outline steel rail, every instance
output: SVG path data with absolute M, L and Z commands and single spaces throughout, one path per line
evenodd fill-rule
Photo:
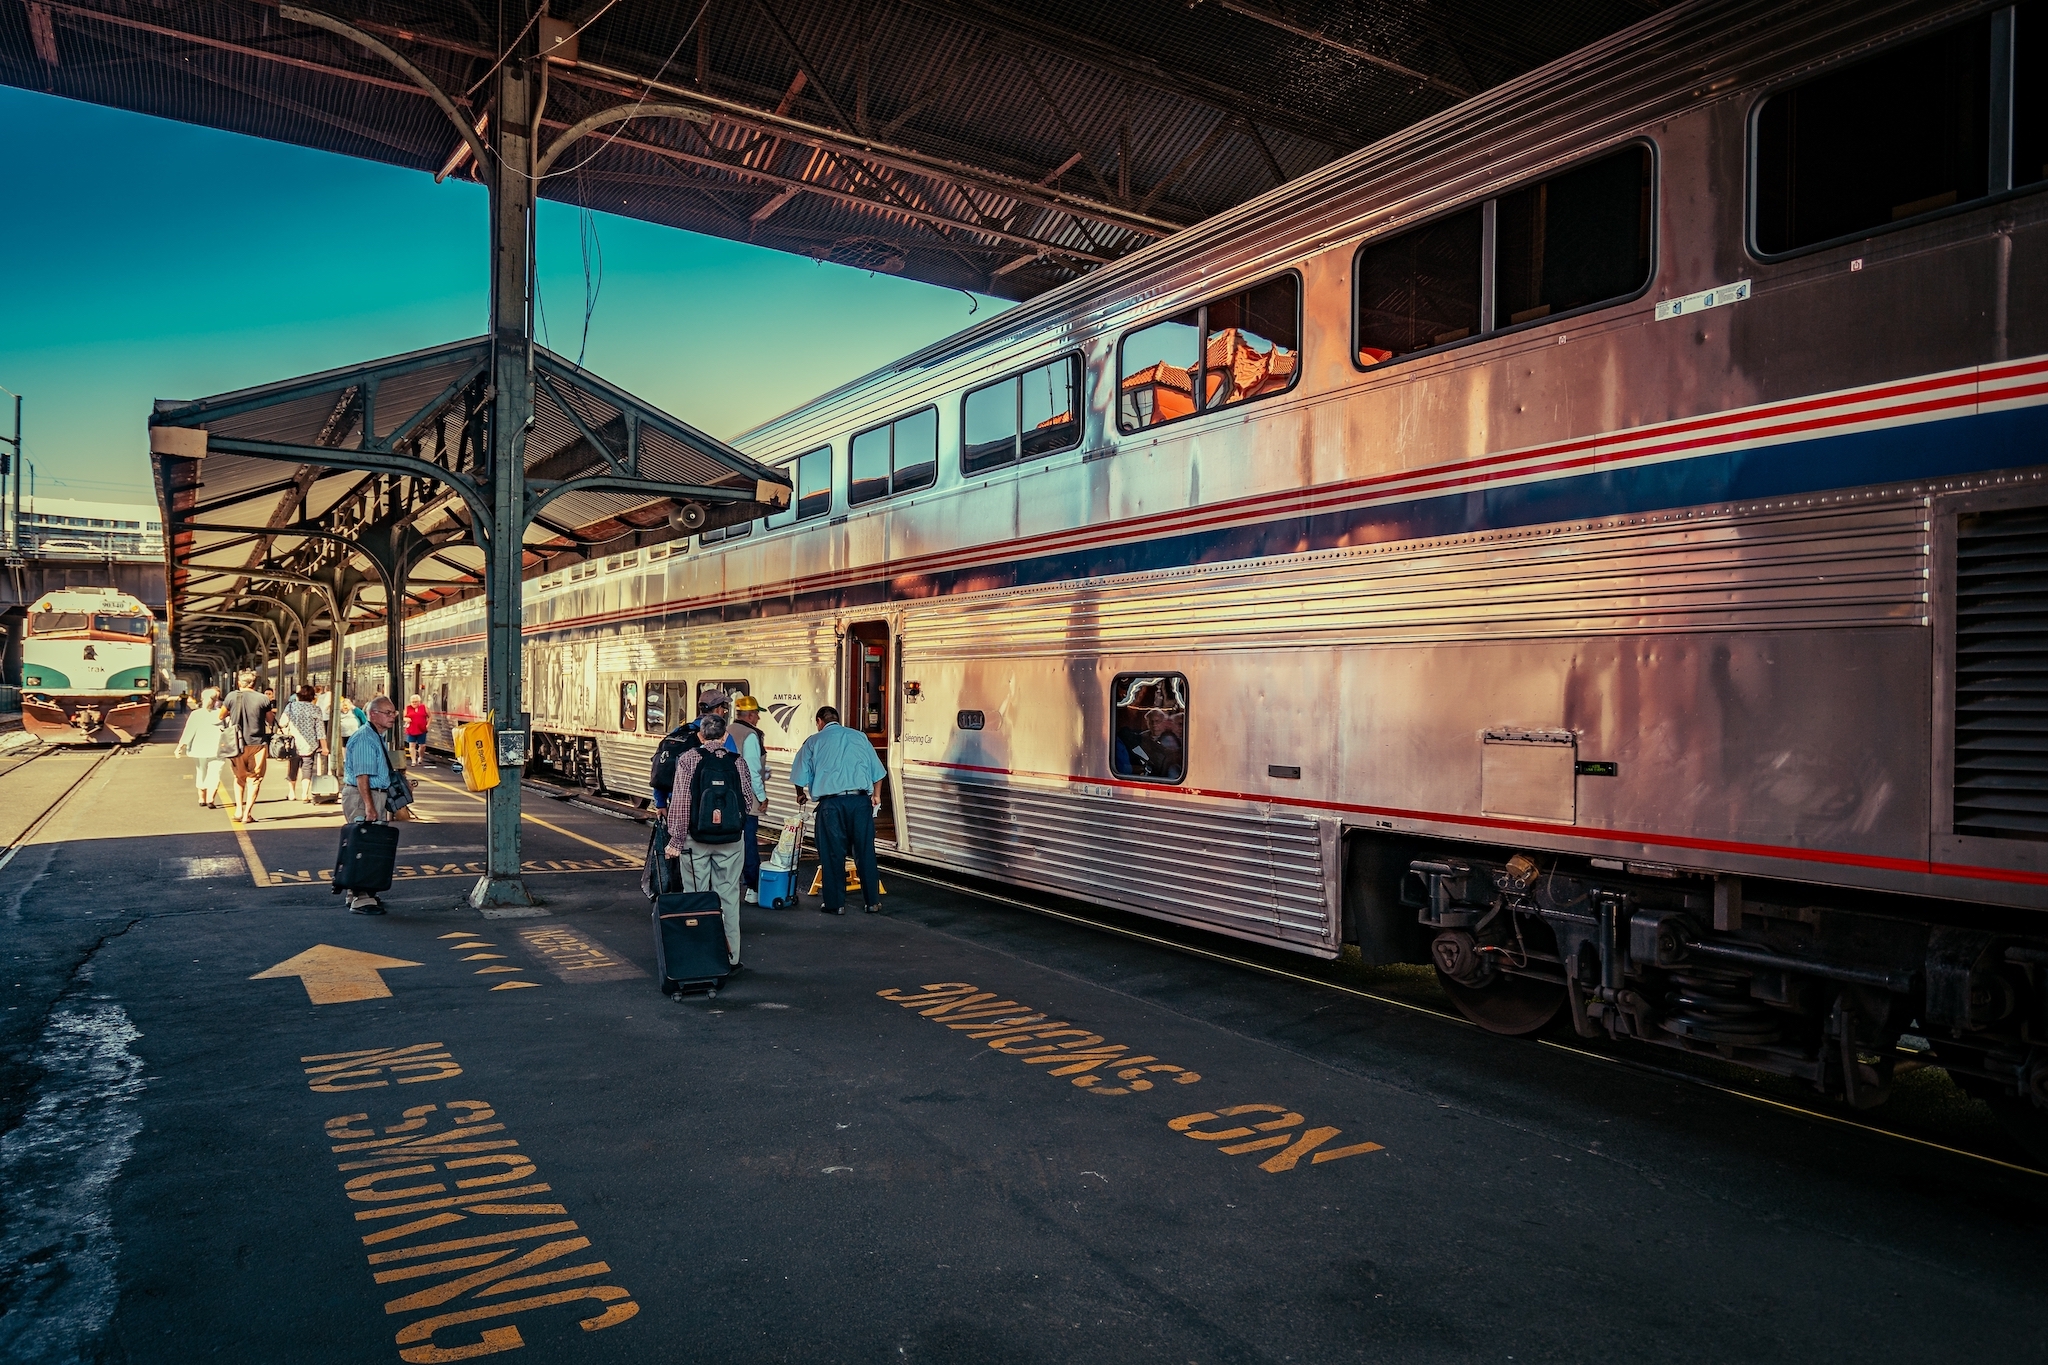
M 96 757 L 77 778 L 52 800 L 24 829 L 13 844 L 0 853 L 0 870 L 4 870 L 23 847 L 27 846 L 72 795 L 115 754 L 129 751 L 129 746 L 111 745 Z

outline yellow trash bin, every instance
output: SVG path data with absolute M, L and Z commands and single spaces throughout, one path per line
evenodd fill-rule
M 473 792 L 488 790 L 497 786 L 500 780 L 496 754 L 494 712 L 481 720 L 466 723 L 455 728 L 454 745 L 461 767 L 467 789 Z

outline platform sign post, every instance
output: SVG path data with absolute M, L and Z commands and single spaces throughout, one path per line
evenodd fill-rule
M 494 161 L 489 168 L 493 395 L 490 412 L 490 489 L 492 512 L 487 551 L 486 708 L 498 717 L 518 717 L 522 711 L 523 540 L 528 519 L 524 467 L 525 434 L 533 416 L 532 345 L 532 217 L 533 203 L 530 80 L 523 54 L 516 54 L 496 72 L 496 114 L 489 128 Z M 532 905 L 521 874 L 521 787 L 517 768 L 487 792 L 486 871 L 472 891 L 470 901 L 478 909 Z

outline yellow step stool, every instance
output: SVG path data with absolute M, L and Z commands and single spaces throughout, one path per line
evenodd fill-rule
M 850 856 L 846 861 L 844 890 L 855 891 L 861 889 L 855 862 Z M 808 894 L 821 895 L 823 870 L 821 864 L 816 873 Z M 877 896 L 886 894 L 886 888 L 882 885 L 878 870 L 875 892 Z

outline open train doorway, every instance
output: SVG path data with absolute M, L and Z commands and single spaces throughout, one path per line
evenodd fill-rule
M 843 723 L 865 734 L 886 769 L 889 765 L 894 699 L 890 626 L 885 621 L 872 621 L 850 624 L 847 634 L 847 664 L 844 674 L 846 694 L 841 703 Z M 877 842 L 896 843 L 892 783 L 884 779 L 880 809 L 875 817 Z

